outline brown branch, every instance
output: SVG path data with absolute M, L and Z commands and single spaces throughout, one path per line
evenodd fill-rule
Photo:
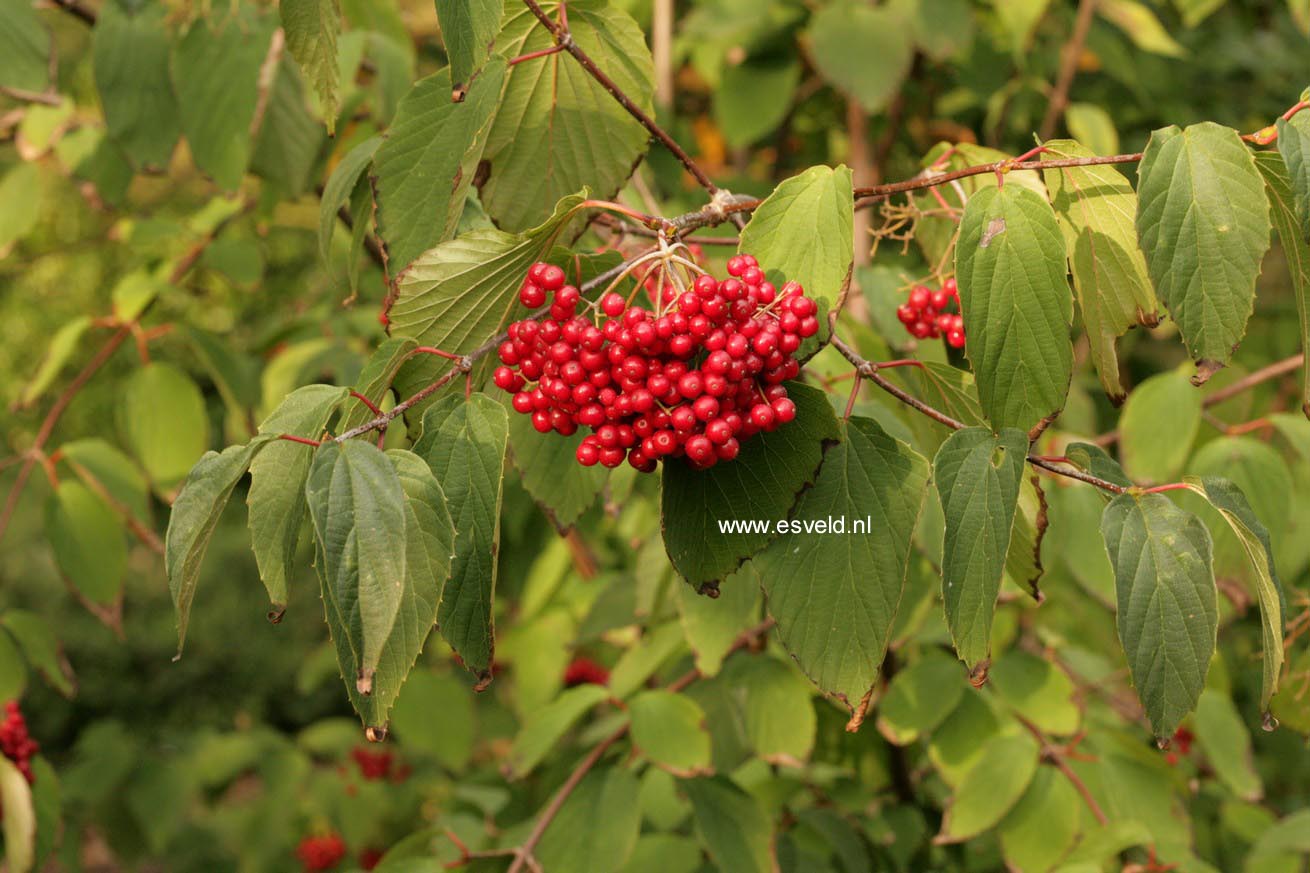
M 1066 751 L 1052 743 L 1042 730 L 1034 723 L 1016 713 L 1016 718 L 1039 742 L 1042 756 L 1051 762 L 1066 778 L 1083 799 L 1092 814 L 1102 826 L 1108 824 L 1108 818 L 1086 784 L 1068 764 Z
M 43 92 L 36 92 L 9 86 L 0 86 L 0 94 L 20 102 L 33 103 L 51 106 L 60 106 L 62 99 L 57 93 Z
M 1044 141 L 1050 139 L 1054 132 L 1057 121 L 1068 105 L 1069 92 L 1078 69 L 1078 62 L 1090 30 L 1096 6 L 1096 0 L 1080 0 L 1073 30 L 1069 39 L 1063 48 L 1061 66 L 1045 115 L 1039 127 L 1039 140 Z
M 1297 354 L 1262 368 L 1206 396 L 1202 403 L 1203 407 L 1210 407 L 1221 403 L 1241 393 L 1267 381 L 1281 377 L 1298 369 L 1304 364 L 1305 358 L 1304 354 Z
M 159 555 L 164 555 L 164 544 L 156 532 L 139 519 L 128 506 L 114 496 L 99 478 L 83 465 L 65 456 L 62 460 L 69 464 L 75 474 L 89 489 L 95 493 L 122 517 L 130 531 L 149 549 Z

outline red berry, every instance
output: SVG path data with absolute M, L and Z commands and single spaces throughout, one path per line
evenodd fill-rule
M 796 417 L 796 408 L 794 402 L 789 398 L 783 397 L 772 402 L 772 405 L 778 424 L 785 424 L 791 422 Z
M 585 440 L 579 444 L 575 452 L 578 463 L 587 467 L 595 466 L 598 462 L 600 458 L 600 447 L 595 443 Z
M 564 287 L 566 278 L 564 270 L 557 266 L 551 265 L 546 265 L 540 272 L 540 283 L 542 287 L 548 291 L 558 291 Z
M 626 306 L 626 303 L 623 297 L 617 293 L 611 292 L 604 296 L 600 303 L 602 311 L 608 316 L 613 317 L 617 317 L 621 316 Z
M 909 305 L 914 308 L 921 310 L 931 304 L 931 293 L 928 288 L 922 285 L 915 285 L 912 289 L 908 301 Z
M 958 285 L 955 277 L 952 277 L 945 280 L 943 284 L 943 289 L 950 297 L 958 297 Z
M 931 298 L 931 304 L 933 308 L 939 311 L 944 310 L 950 302 L 950 294 L 944 290 L 939 290 L 932 293 Z
M 531 309 L 535 309 L 543 305 L 546 300 L 546 292 L 538 285 L 529 283 L 525 283 L 520 290 L 519 298 L 521 303 L 526 307 Z

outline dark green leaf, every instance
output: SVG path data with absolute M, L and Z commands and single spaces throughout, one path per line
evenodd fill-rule
M 1310 229 L 1310 225 L 1298 221 L 1296 204 L 1287 167 L 1279 156 L 1269 150 L 1254 153 L 1257 168 L 1265 180 L 1266 190 L 1271 206 L 1271 218 L 1282 246 L 1296 299 L 1302 345 L 1303 349 L 1310 349 L 1310 279 Z M 1310 363 L 1303 368 L 1302 411 L 1310 418 Z M 1310 116 L 1296 116 L 1307 122 L 1303 127 L 1310 128 Z M 1307 209 L 1303 201 L 1301 208 Z M 1310 144 L 1305 149 L 1310 152 Z
M 46 533 L 50 540 L 59 570 L 77 590 L 94 603 L 111 604 L 119 598 L 127 565 L 126 529 L 123 522 L 104 500 L 80 482 L 65 480 L 53 492 L 46 506 Z
M 1285 162 L 1296 214 L 1300 228 L 1300 237 L 1303 242 L 1310 242 L 1310 113 L 1303 111 L 1286 120 L 1282 119 L 1277 120 L 1278 149 Z
M 486 60 L 499 30 L 504 5 L 502 0 L 436 0 L 436 11 L 450 67 L 450 77 L 457 86 L 469 83 L 469 78 Z
M 567 438 L 555 433 L 541 434 L 534 429 L 529 416 L 512 413 L 509 425 L 511 457 L 521 476 L 524 487 L 549 516 L 557 528 L 562 531 L 572 527 L 594 503 L 607 479 L 608 470 L 600 466 L 584 467 L 576 461 L 576 450 L 584 435 L 579 433 Z
M 323 132 L 308 107 L 301 77 L 293 61 L 284 56 L 277 68 L 254 146 L 251 162 L 251 170 L 262 177 L 268 184 L 287 197 L 293 198 L 307 190 L 323 139 Z
M 1065 455 L 1074 466 L 1092 475 L 1126 488 L 1134 485 L 1117 462 L 1107 454 L 1105 450 L 1099 446 L 1089 443 L 1073 442 L 1066 447 Z
M 133 165 L 163 168 L 168 164 L 180 132 L 179 107 L 173 92 L 169 63 L 171 39 L 165 23 L 166 9 L 162 4 L 149 3 L 129 15 L 118 2 L 108 2 L 100 8 L 93 34 L 93 62 L 95 81 L 110 135 Z
M 34 92 L 43 92 L 50 86 L 49 57 L 51 46 L 51 36 L 41 22 L 33 5 L 25 0 L 1 0 L 0 5 L 0 86 Z
M 328 261 L 333 232 L 337 222 L 339 210 L 351 202 L 353 192 L 382 142 L 381 137 L 370 137 L 357 144 L 344 156 L 333 170 L 327 181 L 320 201 L 318 242 L 320 255 L 326 265 Z
M 592 772 L 585 777 L 561 808 L 551 828 L 547 830 L 536 851 L 537 858 L 544 870 L 615 873 L 626 863 L 634 848 L 640 831 L 639 783 L 629 771 L 618 766 Z
M 735 873 L 772 873 L 777 867 L 773 852 L 773 835 L 771 822 L 760 804 L 731 781 L 723 777 L 684 780 L 682 786 L 692 804 L 696 830 L 718 869 Z
M 329 133 L 334 132 L 339 100 L 339 76 L 337 39 L 341 29 L 341 13 L 338 0 L 281 0 L 279 8 L 287 49 L 316 89 L 320 99 Z

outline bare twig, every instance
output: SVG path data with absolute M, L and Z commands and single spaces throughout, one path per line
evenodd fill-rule
M 1050 139 L 1054 132 L 1057 121 L 1068 105 L 1069 92 L 1077 72 L 1079 59 L 1082 53 L 1093 19 L 1097 0 L 1080 0 L 1073 30 L 1069 39 L 1063 48 L 1061 65 L 1056 82 L 1049 101 L 1046 113 L 1039 127 L 1039 139 L 1043 141 Z
M 1206 396 L 1203 401 L 1204 408 L 1214 406 L 1265 382 L 1293 372 L 1304 364 L 1304 354 L 1297 354 L 1262 368 Z
M 1039 742 L 1042 756 L 1051 762 L 1066 778 L 1083 799 L 1092 814 L 1101 825 L 1108 824 L 1108 818 L 1083 780 L 1077 774 L 1068 763 L 1066 750 L 1054 744 L 1036 724 L 1016 713 L 1016 718 Z

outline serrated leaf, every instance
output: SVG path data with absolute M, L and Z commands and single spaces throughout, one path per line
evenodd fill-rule
M 1103 386 L 1113 402 L 1119 402 L 1126 395 L 1120 379 L 1116 339 L 1138 323 L 1153 321 L 1158 305 L 1147 272 L 1145 258 L 1139 246 L 1134 223 L 1138 199 L 1127 179 L 1111 165 L 1050 169 L 1043 172 L 1064 240 L 1075 292 L 1089 339 L 1090 354 Z M 1068 139 L 1047 142 L 1043 159 L 1089 157 L 1095 153 Z
M 320 575 L 329 612 L 335 611 L 353 656 L 354 670 L 346 675 L 347 682 L 354 678 L 361 693 L 368 694 L 385 645 L 396 621 L 407 580 L 407 499 L 396 467 L 388 457 L 370 443 L 351 439 L 343 443 L 329 442 L 316 450 L 308 475 L 305 492 L 321 558 Z
M 209 426 L 208 417 L 200 390 L 187 374 L 172 364 L 155 361 L 135 371 L 128 380 L 118 412 L 120 427 L 126 443 L 143 467 L 153 485 L 162 493 L 169 493 L 182 480 L 209 445 Z
M 561 808 L 553 825 L 543 836 L 535 854 L 543 870 L 584 871 L 599 873 L 616 873 L 626 863 L 636 844 L 641 824 L 640 806 L 638 802 L 640 787 L 635 775 L 619 766 L 589 772 Z
M 457 531 L 450 575 L 439 617 L 441 633 L 463 659 L 466 666 L 484 677 L 489 677 L 495 648 L 493 606 L 498 561 L 503 472 L 508 430 L 507 414 L 501 405 L 480 392 L 467 399 L 449 396 L 429 409 L 423 419 L 423 433 L 413 450 L 428 463 L 444 490 Z
M 812 18 L 808 32 L 811 59 L 823 76 L 857 101 L 867 112 L 876 113 L 884 109 L 895 95 L 909 70 L 913 55 L 913 43 L 903 37 L 910 24 L 896 6 L 874 6 L 849 0 L 823 6 Z
M 478 73 L 461 103 L 452 102 L 452 81 L 447 68 L 417 82 L 400 103 L 393 123 L 374 160 L 374 174 L 378 203 L 378 228 L 387 243 L 392 273 L 402 273 L 421 255 L 454 235 L 496 112 L 506 72 L 504 59 L 496 57 Z
M 1 0 L 0 5 L 0 86 L 34 92 L 44 92 L 50 85 L 50 70 L 49 57 L 52 40 L 49 31 L 43 26 L 34 6 L 24 0 Z
M 639 693 L 627 702 L 632 741 L 637 751 L 657 766 L 680 776 L 687 776 L 709 772 L 711 752 L 710 737 L 705 728 L 705 714 L 695 702 L 687 696 L 663 690 L 651 690 Z
M 65 480 L 59 484 L 48 500 L 45 513 L 46 533 L 54 552 L 56 564 L 62 574 L 75 588 L 92 602 L 103 605 L 115 602 L 120 595 L 127 566 L 126 528 L 108 503 L 80 482 Z
M 173 48 L 171 58 L 172 80 L 176 89 L 178 118 L 196 166 L 214 179 L 222 190 L 235 190 L 240 185 L 251 157 L 252 145 L 251 129 L 259 99 L 259 81 L 261 68 L 269 51 L 274 26 L 269 16 L 248 11 L 214 26 L 205 18 L 198 19 Z
M 848 709 L 857 708 L 876 682 L 904 588 L 912 538 L 927 493 L 928 461 L 904 444 L 893 439 L 873 420 L 855 417 L 841 426 L 842 441 L 827 451 L 813 485 L 804 491 L 790 515 L 791 531 L 778 537 L 752 561 L 763 581 L 769 612 L 777 620 L 779 637 L 801 667 L 822 690 L 842 701 Z M 838 518 L 853 529 L 818 534 L 804 526 Z
M 504 5 L 502 0 L 436 0 L 436 11 L 449 63 L 451 79 L 457 85 L 467 84 L 471 75 L 485 62 L 499 30 Z
M 942 565 L 943 591 L 947 622 L 958 654 L 971 670 L 989 657 L 991 626 L 1010 539 L 1028 447 L 1026 434 L 1009 428 L 996 437 L 985 428 L 969 428 L 955 432 L 940 448 L 934 462 L 934 478 L 946 521 Z
M 28 662 L 39 671 L 43 678 L 62 695 L 71 698 L 74 690 L 74 682 L 71 667 L 61 654 L 59 642 L 49 624 L 35 613 L 19 609 L 7 609 L 0 621 L 17 642 Z
M 1212 540 L 1203 523 L 1161 494 L 1128 493 L 1117 496 L 1103 511 L 1101 529 L 1115 574 L 1119 636 L 1128 659 L 1130 672 L 1157 739 L 1170 737 L 1183 717 L 1196 706 L 1215 646 L 1218 623 L 1217 593 L 1212 568 Z
M 840 439 L 840 427 L 824 392 L 798 383 L 787 383 L 789 395 L 798 408 L 795 420 L 771 433 L 761 434 L 743 442 L 737 459 L 699 472 L 676 458 L 663 464 L 662 525 L 665 548 L 676 570 L 693 586 L 719 581 L 768 544 L 778 532 L 771 524 L 768 530 L 728 532 L 720 528 L 720 522 L 786 518 L 800 493 L 817 476 L 827 443 Z
M 455 533 L 442 488 L 421 458 L 407 451 L 391 450 L 383 458 L 393 469 L 404 495 L 404 526 L 401 532 L 405 551 L 404 574 L 394 622 L 381 645 L 376 668 L 368 692 L 361 691 L 356 672 L 360 663 L 350 642 L 357 637 L 357 628 L 345 625 L 347 613 L 338 609 L 339 603 L 326 589 L 327 576 L 322 576 L 325 610 L 348 695 L 366 728 L 385 728 L 390 711 L 437 618 L 438 608 L 449 573 Z M 320 567 L 327 567 L 320 548 Z
M 313 455 L 312 447 L 279 440 L 267 446 L 251 464 L 251 485 L 247 495 L 248 521 L 256 563 L 274 609 L 279 609 L 287 603 L 289 581 L 293 571 L 295 554 L 306 512 L 305 485 Z M 330 418 L 347 395 L 347 389 L 326 385 L 308 385 L 289 394 L 260 426 L 260 433 L 274 436 L 286 434 L 317 440 L 321 437 Z
M 337 223 L 339 210 L 351 202 L 352 193 L 372 161 L 375 154 L 382 142 L 382 138 L 375 136 L 361 141 L 342 157 L 327 180 L 320 202 L 318 239 L 320 256 L 324 264 L 328 264 L 333 231 Z
M 1289 119 L 1279 119 L 1276 124 L 1278 149 L 1284 160 L 1303 241 L 1310 242 L 1310 113 L 1302 111 Z
M 587 185 L 601 198 L 610 198 L 619 191 L 648 145 L 649 134 L 571 56 L 561 53 L 512 67 L 484 153 L 491 172 L 480 188 L 481 201 L 498 226 L 513 231 L 527 228 L 549 217 L 551 203 Z M 654 65 L 640 26 L 625 12 L 604 0 L 570 0 L 567 8 L 570 33 L 575 41 L 635 104 L 648 114 L 653 114 Z M 554 39 L 527 7 L 508 4 L 497 44 L 498 54 L 514 57 L 554 46 Z M 541 2 L 540 9 L 555 17 L 559 2 Z
M 280 0 L 279 9 L 283 29 L 286 35 L 286 46 L 318 93 L 329 133 L 333 133 L 339 104 L 338 38 L 342 24 L 339 0 Z
M 1027 187 L 1008 183 L 1002 187 L 982 189 L 970 199 L 962 216 L 955 259 L 962 313 L 968 338 L 966 351 L 974 372 L 982 408 L 994 427 L 1029 430 L 1053 418 L 1064 406 L 1072 374 L 1072 347 L 1069 336 L 1072 314 L 1072 297 L 1066 276 L 1065 245 L 1055 214 L 1047 200 Z
M 852 172 L 843 165 L 834 169 L 817 165 L 784 181 L 758 207 L 741 235 L 739 250 L 756 256 L 770 280 L 780 287 L 787 280 L 801 283 L 809 296 L 834 308 L 844 299 L 851 272 L 853 219 Z
M 683 781 L 681 786 L 691 802 L 696 829 L 711 858 L 720 870 L 730 870 L 734 873 L 772 873 L 777 869 L 773 851 L 773 828 L 768 816 L 757 800 L 726 778 L 717 776 Z
M 1268 530 L 1256 515 L 1242 490 L 1226 479 L 1214 477 L 1188 477 L 1184 480 L 1190 489 L 1208 501 L 1227 521 L 1243 547 L 1254 571 L 1252 586 L 1261 610 L 1263 675 L 1260 709 L 1267 711 L 1272 697 L 1277 690 L 1284 660 L 1285 596 L 1275 568 L 1274 555 Z
M 29 407 L 39 399 L 59 375 L 70 359 L 80 348 L 80 341 L 92 324 L 92 319 L 88 316 L 79 316 L 64 324 L 53 334 L 46 352 L 32 378 L 19 394 L 17 406 L 21 408 Z
M 600 466 L 584 467 L 576 461 L 576 451 L 584 436 L 579 432 L 568 438 L 556 433 L 541 434 L 532 427 L 530 416 L 512 413 L 509 425 L 509 441 L 511 458 L 521 477 L 524 487 L 551 519 L 558 530 L 563 531 L 573 526 L 594 503 L 608 478 L 608 470 Z
M 93 32 L 93 61 L 94 77 L 110 136 L 135 166 L 163 167 L 168 164 L 180 133 L 179 106 L 173 91 L 169 67 L 171 39 L 165 23 L 166 9 L 160 4 L 147 4 L 133 13 L 126 12 L 121 4 L 112 1 L 100 9 Z
M 1263 182 L 1248 148 L 1234 130 L 1206 121 L 1181 130 L 1175 126 L 1153 132 L 1139 167 L 1137 229 L 1154 287 L 1176 323 L 1199 371 L 1193 381 L 1199 384 L 1227 363 L 1244 334 L 1254 301 L 1255 282 L 1270 241 L 1269 207 Z
M 1037 769 L 1039 750 L 1036 740 L 1026 734 L 1000 734 L 989 740 L 983 747 L 977 763 L 964 775 L 944 816 L 941 833 L 935 838 L 934 843 L 953 843 L 966 841 L 995 826 L 1016 804 L 1027 789 Z
M 1210 689 L 1202 692 L 1192 724 L 1197 742 L 1221 782 L 1239 797 L 1253 802 L 1263 797 L 1263 785 L 1254 765 L 1251 735 L 1231 699 L 1219 691 Z
M 568 730 L 596 705 L 608 699 L 610 695 L 607 688 L 591 683 L 563 691 L 554 701 L 530 713 L 517 734 L 510 749 L 506 765 L 507 776 L 511 779 L 521 778 L 531 772 Z
M 1083 801 L 1067 778 L 1053 767 L 1039 767 L 1023 796 L 997 827 L 1003 853 L 1010 866 L 1015 870 L 1030 871 L 1051 870 L 1076 842 L 1081 831 Z
M 1310 206 L 1305 205 L 1310 196 L 1310 189 L 1302 196 L 1299 208 L 1291 187 L 1292 182 L 1285 160 L 1271 151 L 1254 152 L 1257 168 L 1263 177 L 1271 208 L 1271 218 L 1280 240 L 1295 294 L 1303 349 L 1310 349 L 1310 273 L 1310 217 L 1298 219 L 1297 208 L 1310 216 Z M 1303 368 L 1302 411 L 1310 418 L 1310 364 Z M 1310 132 L 1306 132 L 1304 151 L 1310 153 Z M 1310 131 L 1310 116 L 1295 116 L 1306 119 L 1303 125 Z M 1310 161 L 1310 154 L 1298 158 L 1302 163 Z M 1285 151 L 1295 147 L 1287 147 L 1280 137 L 1280 144 Z M 1303 188 L 1310 186 L 1310 179 L 1302 182 Z M 1302 174 L 1310 174 L 1310 167 L 1305 167 Z
M 902 746 L 908 745 L 936 729 L 955 709 L 968 688 L 966 678 L 957 661 L 942 653 L 928 651 L 924 656 L 895 675 L 879 702 L 877 725 L 879 732 L 891 743 Z
M 0 805 L 3 809 L 3 829 L 7 869 L 16 873 L 28 873 L 34 865 L 37 822 L 33 806 L 32 792 L 25 777 L 8 757 L 0 757 Z
M 1151 483 L 1169 482 L 1181 471 L 1189 456 L 1200 427 L 1202 416 L 1202 398 L 1181 368 L 1152 376 L 1140 383 L 1129 396 L 1119 421 L 1120 451 L 1125 472 L 1135 480 Z
M 184 645 L 192 604 L 199 581 L 201 564 L 218 522 L 236 485 L 249 469 L 253 460 L 274 436 L 262 434 L 246 445 L 230 446 L 221 453 L 209 451 L 195 464 L 173 504 L 165 539 L 165 565 L 177 617 L 178 633 L 178 657 Z

